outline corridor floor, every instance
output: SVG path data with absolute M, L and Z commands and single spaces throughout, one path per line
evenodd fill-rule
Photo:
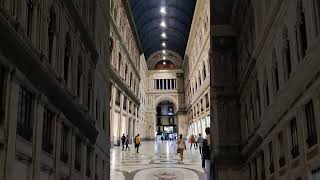
M 198 148 L 196 151 L 193 147 L 191 151 L 189 145 L 184 153 L 184 160 L 181 164 L 179 161 L 179 154 L 176 153 L 176 149 L 177 145 L 174 141 L 165 141 L 163 142 L 160 141 L 156 142 L 142 142 L 142 145 L 139 150 L 137 154 L 132 144 L 130 147 L 132 149 L 129 151 L 121 151 L 121 148 L 117 147 L 111 149 L 111 180 L 200 180 L 204 179 L 204 175 L 203 171 L 201 167 L 201 159 Z

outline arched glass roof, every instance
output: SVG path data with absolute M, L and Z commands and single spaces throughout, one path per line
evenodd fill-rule
M 160 50 L 165 49 L 171 50 L 177 52 L 184 58 L 185 49 L 187 44 L 188 38 L 193 16 L 196 0 L 129 0 L 130 6 L 133 13 L 135 23 L 138 33 L 139 37 L 146 59 L 153 53 Z M 165 26 L 160 25 L 164 22 Z

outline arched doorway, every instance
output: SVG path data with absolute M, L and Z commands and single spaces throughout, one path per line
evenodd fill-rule
M 174 140 L 177 138 L 178 130 L 178 126 L 177 109 L 176 105 L 171 101 L 169 100 L 164 100 L 160 102 L 159 102 L 156 107 L 156 135 L 157 140 L 163 139 L 164 140 Z

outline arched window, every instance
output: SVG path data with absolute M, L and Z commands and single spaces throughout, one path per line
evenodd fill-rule
M 199 86 L 201 86 L 202 82 L 200 69 L 199 71 L 198 77 L 199 81 Z
M 77 73 L 77 78 L 76 76 L 77 80 L 77 95 L 80 96 L 81 90 L 81 80 L 83 72 L 82 57 L 80 53 L 78 57 Z
M 127 80 L 128 68 L 127 63 L 125 66 L 125 73 L 124 77 L 125 81 Z
M 129 85 L 131 88 L 132 84 L 132 71 L 130 74 L 130 79 L 129 82 L 130 80 Z
M 90 70 L 88 72 L 88 79 L 87 94 L 88 92 L 87 99 L 87 106 L 88 110 L 91 110 L 92 106 L 93 89 L 93 71 L 91 67 Z
M 32 0 L 27 0 L 27 25 L 26 29 L 27 31 L 27 35 L 30 39 L 31 38 L 32 28 L 33 18 L 33 14 L 34 8 Z
M 110 37 L 110 54 L 112 57 L 112 53 L 114 48 L 114 41 L 112 37 Z
M 90 32 L 91 30 L 91 34 L 94 39 L 95 32 L 96 16 L 96 2 L 95 0 L 91 0 L 90 2 L 89 13 L 89 27 L 91 28 Z
M 71 39 L 69 33 L 67 33 L 65 42 L 65 46 L 64 61 L 64 80 L 66 83 L 67 85 L 69 78 L 68 78 L 69 76 L 69 67 L 71 56 Z
M 119 55 L 118 66 L 118 70 L 121 75 L 121 68 L 122 60 L 122 56 L 120 52 L 119 51 Z
M 277 50 L 273 49 L 272 56 L 272 67 L 273 83 L 273 87 L 275 95 L 276 93 L 279 89 L 280 84 L 279 83 L 279 71 L 277 59 L 276 51 Z
M 203 64 L 203 75 L 204 81 L 206 78 L 206 67 L 204 62 Z
M 258 107 L 257 110 L 258 111 L 257 114 L 260 118 L 261 113 L 261 109 L 260 94 L 260 85 L 258 80 L 256 80 L 256 107 Z
M 320 34 L 320 2 L 317 0 L 313 0 L 312 3 L 313 1 L 312 5 L 313 9 L 313 17 L 315 26 L 315 30 L 316 36 L 319 36 Z
M 270 100 L 269 87 L 267 73 L 265 69 L 264 76 L 264 85 L 263 83 L 264 88 L 264 92 L 265 104 L 267 106 L 269 106 Z
M 298 38 L 299 53 L 299 60 L 301 60 L 305 57 L 307 48 L 308 48 L 307 33 L 306 27 L 305 14 L 303 6 L 303 4 L 302 0 L 298 0 L 298 6 L 297 4 L 298 10 L 298 16 L 297 25 L 299 33 L 297 38 Z
M 288 31 L 287 27 L 284 27 L 283 33 L 284 37 L 284 45 L 283 49 L 284 63 L 285 76 L 286 80 L 289 79 L 292 69 L 291 55 L 290 40 L 288 33 Z
M 49 50 L 48 55 L 49 61 L 51 64 L 52 60 L 53 46 L 55 33 L 56 29 L 56 15 L 55 11 L 54 6 L 51 6 L 50 11 L 49 21 L 48 28 L 48 52 Z

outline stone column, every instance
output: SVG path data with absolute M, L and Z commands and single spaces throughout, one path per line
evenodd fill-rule
M 60 169 L 59 165 L 60 157 L 61 141 L 62 124 L 62 121 L 60 117 L 60 115 L 59 113 L 56 117 L 56 128 L 55 132 L 56 136 L 55 141 L 55 155 L 56 161 L 54 163 L 54 175 L 53 179 L 56 180 L 58 180 L 60 178 L 59 175 L 61 170 Z
M 118 128 L 119 128 L 117 140 L 115 141 L 117 141 L 117 145 L 119 146 L 121 145 L 120 138 L 122 134 L 121 135 L 122 131 L 121 133 L 122 128 L 121 130 L 122 125 L 123 105 L 124 96 L 121 92 L 120 97 L 120 111 L 119 115 Z
M 237 90 L 237 73 L 235 70 L 237 66 L 238 57 L 234 55 L 235 51 L 236 38 L 227 34 L 222 36 L 211 36 L 211 46 L 212 48 L 210 53 L 211 85 L 210 91 L 211 99 L 210 110 L 212 115 L 210 116 L 211 120 L 211 124 L 214 124 L 211 129 L 211 143 L 211 149 L 215 152 L 211 152 L 211 173 L 214 169 L 213 179 L 218 180 L 241 179 L 242 166 L 243 166 L 241 159 L 243 158 L 239 148 L 241 144 L 241 135 L 239 105 L 239 96 Z
M 127 134 L 129 133 L 129 129 L 128 124 L 129 126 L 129 120 L 131 116 L 132 113 L 133 115 L 133 111 L 132 110 L 130 114 L 129 111 L 130 110 L 132 105 L 133 105 L 133 102 L 131 102 L 131 107 L 129 102 L 131 101 L 130 100 L 128 96 L 126 103 L 127 103 L 127 107 L 126 114 L 127 114 L 125 120 L 125 128 L 124 126 L 125 130 L 124 130 L 125 132 L 123 133 Z
M 33 170 L 32 177 L 33 180 L 38 180 L 40 177 L 40 159 L 42 152 L 42 138 L 43 122 L 43 118 L 44 108 L 41 103 L 40 100 L 41 100 L 41 96 L 40 94 L 37 98 L 37 99 L 34 106 L 35 112 L 34 126 L 35 128 L 33 132 L 34 132 L 33 138 L 33 142 L 32 165 Z
M 114 145 L 114 138 L 113 140 L 114 128 L 113 130 L 114 126 L 114 120 L 115 106 L 116 90 L 114 86 L 112 84 L 111 89 L 111 100 L 110 115 L 110 135 L 111 137 L 109 138 L 113 138 L 111 140 L 111 145 Z M 107 110 L 108 112 L 108 109 Z
M 36 34 L 37 36 L 37 31 L 41 31 L 40 30 L 37 25 L 39 24 L 37 24 L 38 10 L 39 2 L 35 1 L 31 2 L 33 3 L 33 8 L 32 19 L 31 36 L 30 34 L 31 38 L 30 38 L 32 42 L 34 45 L 35 47 L 37 42 L 36 40 L 37 40 Z
M 16 149 L 15 147 L 16 145 L 16 141 L 17 121 L 17 112 L 18 108 L 9 108 L 5 111 L 7 111 L 6 115 L 5 120 L 8 125 L 7 139 L 6 144 L 7 142 L 7 147 L 4 166 L 4 170 L 5 174 L 1 175 L 0 177 L 2 178 L 3 175 L 3 180 L 11 180 L 12 178 L 12 174 L 16 173 L 14 170 L 14 165 Z M 7 93 L 10 92 L 8 100 L 8 107 L 18 107 L 18 102 L 19 86 L 16 81 L 12 78 L 14 74 L 10 72 L 9 74 L 7 86 Z

